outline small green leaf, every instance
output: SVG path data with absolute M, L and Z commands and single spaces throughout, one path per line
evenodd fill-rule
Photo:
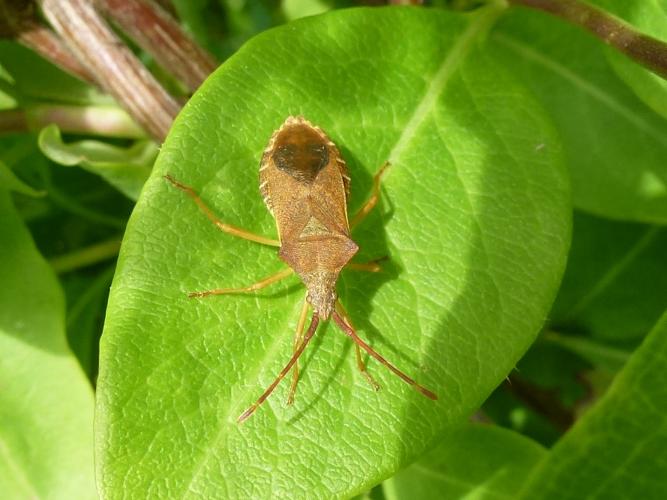
M 0 110 L 12 109 L 18 105 L 18 101 L 15 88 L 12 83 L 13 81 L 10 74 L 3 68 L 2 64 L 0 64 Z
M 489 56 L 482 42 L 497 11 L 487 10 L 468 15 L 408 8 L 344 10 L 299 20 L 256 37 L 211 76 L 179 115 L 128 224 L 111 293 L 101 348 L 97 414 L 97 459 L 102 495 L 111 498 L 127 495 L 166 497 L 347 497 L 367 490 L 418 456 L 452 426 L 465 420 L 514 366 L 541 327 L 560 280 L 569 241 L 571 206 L 558 140 L 543 113 L 526 90 Z M 275 236 L 275 225 L 258 192 L 258 163 L 270 136 L 288 115 L 302 115 L 323 128 L 341 149 L 352 177 L 351 214 L 368 198 L 374 172 L 388 159 L 393 162 L 383 182 L 383 204 L 352 234 L 362 249 L 360 260 L 389 256 L 383 273 L 345 272 L 337 289 L 360 333 L 385 355 L 441 396 L 437 403 L 423 397 L 372 360 L 367 364 L 383 388 L 375 393 L 357 370 L 352 343 L 332 324 L 322 326 L 301 364 L 303 368 L 295 405 L 284 407 L 288 387 L 284 382 L 251 419 L 239 426 L 235 419 L 273 379 L 291 355 L 293 334 L 304 295 L 295 278 L 252 296 L 226 296 L 203 300 L 187 299 L 187 291 L 246 285 L 283 268 L 275 250 L 220 233 L 185 195 L 161 178 L 166 173 L 193 187 L 224 221 L 260 234 Z
M 6 164 L 0 160 L 0 189 L 17 192 L 28 196 L 37 197 L 43 196 L 46 192 L 42 191 L 36 190 L 18 178 Z
M 294 20 L 303 17 L 320 14 L 325 12 L 331 8 L 331 1 L 323 0 L 286 0 L 282 2 L 282 10 L 285 16 L 289 20 Z
M 667 475 L 667 373 L 665 366 L 667 359 L 667 314 L 665 314 L 616 378 L 606 395 L 562 438 L 532 474 L 521 498 L 536 499 L 628 498 L 659 499 L 664 498 L 664 479 Z
M 579 209 L 608 218 L 663 223 L 667 221 L 667 121 L 647 107 L 610 68 L 601 42 L 579 28 L 537 11 L 517 8 L 503 18 L 490 38 L 497 50 L 495 54 L 532 89 L 551 115 L 561 136 L 572 181 L 574 205 Z
M 619 76 L 634 90 L 638 97 L 658 113 L 667 119 L 667 80 L 638 64 L 631 59 L 612 48 L 607 48 L 607 55 L 612 66 Z M 667 0 L 638 1 L 618 0 L 593 0 L 593 2 L 627 21 L 641 32 L 667 42 Z
M 131 147 L 125 148 L 114 146 L 104 142 L 93 140 L 84 140 L 71 143 L 63 143 L 59 129 L 56 125 L 49 125 L 42 130 L 39 135 L 39 147 L 48 158 L 64 166 L 73 166 L 78 165 L 90 172 L 100 176 L 131 199 L 136 200 L 143 185 L 149 175 L 158 151 L 157 145 L 151 141 L 145 140 L 135 142 Z
M 611 221 L 575 212 L 572 245 L 565 275 L 550 317 L 551 326 L 556 330 L 586 333 L 601 341 L 638 341 L 645 336 L 662 314 L 667 296 L 667 275 L 664 270 L 667 247 L 667 229 L 661 227 Z
M 447 434 L 440 445 L 416 462 L 382 484 L 386 500 L 413 500 L 470 498 L 483 499 L 513 498 L 523 485 L 526 477 L 540 460 L 545 457 L 546 451 L 542 446 L 518 433 L 490 425 L 468 424 Z
M 0 318 L 0 455 L 0 490 L 4 498 L 96 499 L 93 462 L 93 391 L 67 346 L 64 329 L 65 310 L 62 292 L 53 273 L 37 251 L 26 228 L 12 205 L 7 191 L 0 189 Z

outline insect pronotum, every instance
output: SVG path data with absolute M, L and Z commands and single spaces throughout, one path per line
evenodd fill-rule
M 287 400 L 288 405 L 293 402 L 299 375 L 298 360 L 316 331 L 320 320 L 332 319 L 355 343 L 357 367 L 375 390 L 380 388 L 367 371 L 361 357 L 362 349 L 411 386 L 430 399 L 437 400 L 437 395 L 416 382 L 375 351 L 358 336 L 336 293 L 336 282 L 343 267 L 376 273 L 380 269 L 377 262 L 350 263 L 359 248 L 350 236 L 350 232 L 373 208 L 379 199 L 381 178 L 388 164 L 387 163 L 375 174 L 372 195 L 352 219 L 348 221 L 347 204 L 350 186 L 350 179 L 346 165 L 335 145 L 322 130 L 303 118 L 290 116 L 273 134 L 262 156 L 259 172 L 259 187 L 265 203 L 276 222 L 279 240 L 263 237 L 220 221 L 191 187 L 182 184 L 169 175 L 165 176 L 168 181 L 191 197 L 207 217 L 222 231 L 258 243 L 279 247 L 278 255 L 289 267 L 252 285 L 240 288 L 225 288 L 189 293 L 190 298 L 224 294 L 250 292 L 263 288 L 296 273 L 301 279 L 307 290 L 298 324 L 293 346 L 293 355 L 275 379 L 255 402 L 238 417 L 239 422 L 246 421 L 269 396 L 282 379 L 292 370 L 293 376 Z M 307 313 L 311 306 L 313 311 L 308 329 L 303 336 Z

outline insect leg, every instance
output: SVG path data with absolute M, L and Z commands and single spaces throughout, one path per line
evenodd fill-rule
M 174 186 L 182 191 L 191 197 L 208 219 L 222 231 L 235 236 L 262 244 L 266 245 L 280 247 L 280 242 L 276 240 L 252 233 L 232 225 L 224 223 L 218 219 L 211 209 L 206 205 L 193 188 L 183 184 L 176 180 L 171 175 L 166 175 L 163 177 Z
M 319 318 L 318 313 L 314 312 L 311 319 L 311 322 L 304 338 L 297 350 L 293 354 L 291 358 L 272 383 L 257 400 L 256 402 L 247 409 L 238 417 L 237 422 L 240 423 L 244 421 L 251 416 L 262 403 L 268 398 L 275 388 L 295 364 L 303 352 L 313 336 L 319 323 Z
M 371 195 L 364 205 L 359 209 L 350 222 L 350 227 L 351 229 L 358 225 L 375 206 L 379 200 L 381 179 L 390 164 L 387 160 L 382 166 L 375 175 L 373 179 L 373 185 Z
M 380 262 L 388 260 L 387 256 L 372 260 L 368 262 L 361 263 L 353 262 L 347 264 L 346 268 L 357 271 L 376 272 L 382 271 L 382 266 L 381 268 Z
M 361 350 L 359 345 L 355 344 L 357 366 L 359 370 L 375 391 L 380 390 L 380 386 L 369 373 L 362 359 Z M 341 302 L 338 299 L 336 302 L 336 309 L 338 313 L 343 319 L 348 326 L 353 329 L 352 323 L 350 318 L 343 306 Z
M 333 319 L 350 338 L 370 355 L 386 367 L 405 382 L 413 387 L 423 395 L 433 400 L 437 400 L 438 398 L 436 394 L 419 384 L 413 379 L 408 376 L 374 350 L 359 337 L 356 332 L 341 316 L 337 307 L 333 314 Z
M 192 292 L 187 295 L 191 298 L 202 297 L 213 295 L 231 294 L 240 293 L 246 293 L 258 290 L 264 288 L 269 285 L 279 281 L 289 276 L 295 272 L 291 268 L 287 268 L 246 287 L 232 288 L 226 288 L 207 290 L 206 291 Z
M 303 333 L 309 305 L 304 296 L 304 298 L 302 309 L 298 322 L 293 345 L 293 351 L 297 350 L 303 340 Z M 286 404 L 291 405 L 294 401 L 294 397 L 299 378 L 299 366 L 297 361 L 292 370 L 293 376 Z

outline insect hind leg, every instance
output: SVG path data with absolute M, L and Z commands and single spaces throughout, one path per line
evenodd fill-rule
M 293 345 L 293 351 L 296 352 L 303 341 L 304 335 L 303 333 L 307 316 L 309 305 L 305 297 L 304 298 L 302 309 L 298 322 Z M 293 404 L 296 390 L 299 378 L 299 366 L 297 360 L 292 369 L 292 380 L 286 402 L 287 406 Z
M 337 301 L 337 306 L 333 314 L 333 319 L 346 335 L 350 337 L 355 343 L 392 372 L 423 395 L 433 400 L 437 400 L 438 396 L 433 392 L 418 383 L 413 379 L 400 370 L 362 340 L 357 334 L 355 330 L 349 322 L 341 314 L 344 310 L 341 303 Z
M 386 161 L 375 174 L 373 180 L 373 184 L 371 194 L 369 198 L 353 217 L 349 224 L 351 229 L 357 226 L 372 210 L 376 205 L 380 198 L 381 186 L 381 180 L 387 169 L 390 165 L 389 161 Z
M 222 222 L 204 202 L 192 187 L 183 184 L 175 179 L 170 174 L 163 177 L 175 187 L 191 197 L 200 209 L 215 226 L 222 231 L 237 237 L 252 241 L 269 246 L 279 247 L 281 243 L 277 240 L 258 235 L 238 227 Z
M 375 273 L 382 271 L 382 267 L 380 263 L 388 260 L 389 259 L 388 255 L 383 257 L 366 262 L 358 263 L 360 262 L 351 262 L 347 264 L 346 268 L 351 270 L 368 272 Z
M 363 361 L 360 346 L 355 343 L 357 368 L 371 386 L 375 392 L 380 390 L 380 386 L 370 374 L 367 370 L 366 366 Z M 336 301 L 336 309 L 343 320 L 350 328 L 354 329 L 350 318 L 346 311 L 339 300 Z

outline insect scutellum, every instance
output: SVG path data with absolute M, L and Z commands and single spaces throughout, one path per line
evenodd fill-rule
M 296 272 L 306 287 L 307 291 L 295 338 L 293 355 L 272 383 L 257 400 L 238 419 L 239 423 L 245 420 L 264 402 L 279 383 L 292 370 L 293 377 L 288 396 L 288 405 L 293 401 L 298 379 L 298 359 L 315 333 L 320 320 L 332 319 L 355 343 L 358 368 L 374 389 L 380 388 L 367 371 L 361 357 L 362 349 L 422 394 L 435 400 L 437 396 L 405 374 L 366 344 L 357 334 L 348 315 L 337 297 L 336 284 L 341 270 L 345 267 L 374 272 L 379 270 L 378 262 L 350 263 L 360 247 L 350 238 L 350 229 L 357 225 L 375 206 L 379 198 L 381 177 L 389 163 L 384 164 L 375 176 L 371 196 L 352 219 L 348 220 L 347 205 L 350 187 L 350 179 L 346 165 L 337 147 L 321 129 L 300 116 L 289 116 L 272 135 L 261 159 L 259 171 L 259 188 L 264 201 L 275 220 L 278 233 L 278 240 L 257 235 L 220 221 L 192 189 L 168 175 L 164 177 L 172 184 L 190 196 L 209 219 L 224 232 L 259 243 L 279 247 L 278 255 L 289 267 L 252 285 L 241 288 L 224 288 L 191 293 L 192 297 L 256 291 Z M 313 312 L 310 323 L 304 335 L 308 306 L 312 306 Z

